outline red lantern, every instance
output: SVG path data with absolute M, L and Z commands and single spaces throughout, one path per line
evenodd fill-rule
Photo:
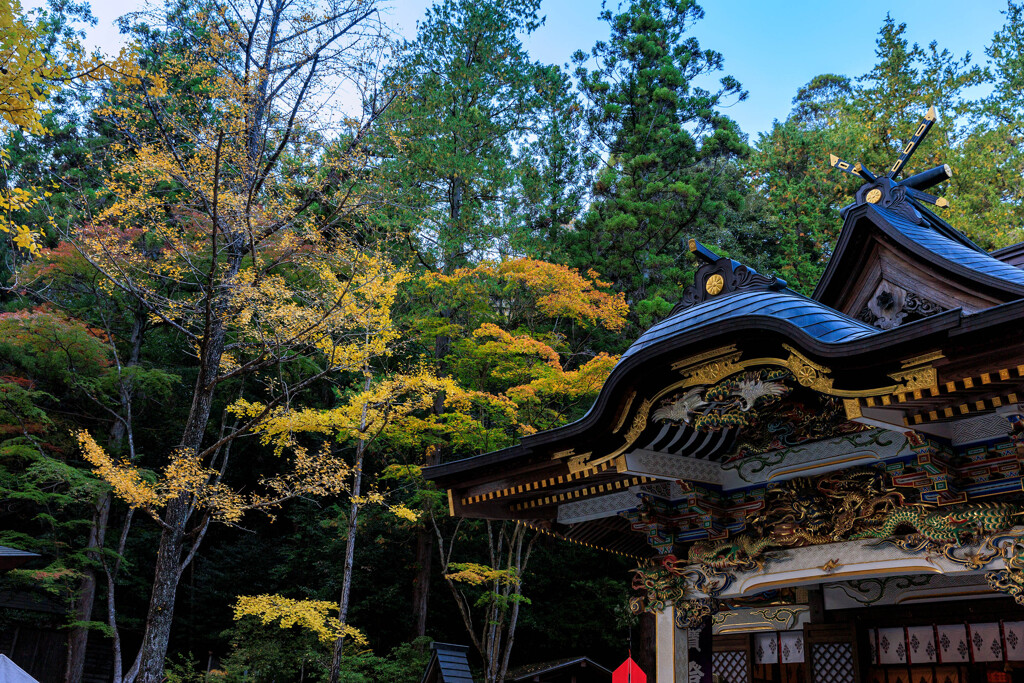
M 646 683 L 647 677 L 631 657 L 629 657 L 612 673 L 612 683 Z

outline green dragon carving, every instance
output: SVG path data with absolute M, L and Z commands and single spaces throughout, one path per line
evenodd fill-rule
M 914 541 L 924 540 L 934 544 L 949 544 L 962 545 L 980 536 L 1004 531 L 1014 526 L 1014 518 L 1022 514 L 1015 506 L 1003 503 L 980 503 L 943 510 L 932 509 L 922 506 L 913 506 L 891 510 L 882 525 L 852 535 L 849 539 L 879 538 L 886 539 L 893 536 L 897 528 L 905 525 L 913 528 L 917 537 Z
M 718 541 L 697 541 L 690 548 L 688 558 L 691 563 L 697 563 L 711 570 L 718 572 L 723 570 L 746 571 L 761 570 L 764 562 L 759 558 L 767 548 L 774 544 L 772 537 L 753 538 L 745 533 L 732 538 Z
M 661 611 L 670 604 L 681 603 L 685 600 L 688 593 L 688 588 L 686 578 L 663 563 L 652 566 L 633 569 L 632 589 L 640 591 L 644 594 L 630 599 L 630 609 L 635 615 L 644 611 L 655 612 Z

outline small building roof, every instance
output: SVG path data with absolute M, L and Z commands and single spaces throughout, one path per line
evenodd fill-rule
M 468 646 L 463 645 L 435 642 L 431 644 L 432 655 L 420 683 L 474 683 L 467 659 Z
M 40 557 L 38 554 L 9 547 L 4 546 L 0 546 L 0 571 L 14 569 L 26 563 L 32 559 Z
M 0 680 L 4 683 L 39 683 L 35 679 L 5 655 L 0 654 Z
M 540 681 L 547 681 L 552 676 L 569 670 L 583 668 L 592 674 L 589 678 L 595 680 L 610 680 L 612 672 L 584 655 L 522 666 L 508 672 L 505 680 L 515 683 L 531 681 L 536 678 Z

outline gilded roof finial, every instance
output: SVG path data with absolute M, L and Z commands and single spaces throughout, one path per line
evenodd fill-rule
M 832 167 L 863 179 L 866 183 L 856 192 L 853 205 L 872 204 L 896 210 L 917 223 L 923 221 L 920 213 L 904 200 L 908 198 L 929 203 L 939 207 L 949 206 L 946 198 L 934 196 L 923 191 L 952 177 L 952 170 L 949 165 L 943 164 L 896 182 L 895 180 L 928 133 L 937 118 L 935 107 L 931 105 L 909 141 L 903 148 L 898 158 L 886 174 L 880 178 L 859 163 L 852 164 L 830 153 L 829 163 Z

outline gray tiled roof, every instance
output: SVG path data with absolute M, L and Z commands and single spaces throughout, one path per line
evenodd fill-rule
M 632 344 L 623 355 L 621 361 L 647 347 L 686 331 L 717 324 L 729 319 L 744 317 L 763 316 L 786 321 L 807 334 L 825 343 L 839 343 L 879 333 L 879 329 L 845 315 L 829 307 L 789 290 L 776 291 L 752 290 L 708 300 L 669 317 L 651 327 Z

